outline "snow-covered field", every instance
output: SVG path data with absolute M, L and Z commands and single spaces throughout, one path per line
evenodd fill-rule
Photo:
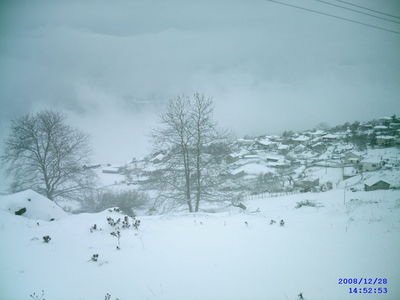
M 46 300 L 104 300 L 106 293 L 122 300 L 161 299 L 181 300 L 288 299 L 297 299 L 300 292 L 307 300 L 336 299 L 400 299 L 400 191 L 348 192 L 333 190 L 325 193 L 311 193 L 246 201 L 248 213 L 243 213 L 233 208 L 219 214 L 187 214 L 137 217 L 142 221 L 139 229 L 121 229 L 120 251 L 116 249 L 117 239 L 109 234 L 113 230 L 106 220 L 108 216 L 118 218 L 119 213 L 106 211 L 95 214 L 82 214 L 76 215 L 58 214 L 51 223 L 49 218 L 58 211 L 46 198 L 34 196 L 33 192 L 0 197 L 0 235 L 1 245 L 0 268 L 0 299 L 9 300 L 32 299 L 28 296 L 34 292 L 39 295 L 44 290 Z M 338 284 L 339 278 L 377 278 L 388 278 L 388 285 L 360 285 L 356 287 L 388 288 L 387 294 L 349 294 L 349 288 L 356 285 Z M 26 203 L 28 217 L 14 215 L 13 210 Z M 297 201 L 311 200 L 318 206 L 295 208 Z M 95 223 L 101 229 L 90 233 L 90 227 Z M 48 234 L 51 238 L 50 243 L 44 243 L 42 238 Z M 97 262 L 91 261 L 92 254 L 100 254 Z M 34 212 L 35 202 L 40 208 L 40 212 Z M 283 227 L 278 224 L 282 218 L 285 223 Z M 270 225 L 271 218 L 277 222 Z

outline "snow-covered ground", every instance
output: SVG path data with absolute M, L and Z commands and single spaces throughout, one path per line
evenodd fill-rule
M 51 223 L 46 218 L 53 214 L 52 203 L 41 201 L 40 212 L 34 210 L 33 204 L 40 201 L 28 201 L 32 206 L 26 210 L 29 218 L 14 215 L 12 210 L 21 204 L 25 205 L 26 198 L 33 196 L 26 193 L 12 196 L 0 196 L 0 203 L 8 203 L 0 206 L 0 235 L 1 245 L 0 268 L 0 299 L 15 300 L 29 299 L 30 294 L 44 290 L 46 300 L 103 300 L 107 292 L 112 295 L 111 299 L 131 300 L 162 299 L 181 300 L 267 299 L 278 300 L 297 299 L 300 292 L 306 300 L 335 299 L 400 299 L 400 190 L 365 192 L 345 192 L 339 189 L 323 193 L 311 193 L 246 201 L 247 213 L 234 208 L 217 214 L 181 214 L 140 217 L 141 223 L 138 231 L 131 228 L 121 230 L 120 250 L 116 250 L 117 239 L 109 233 L 113 230 L 106 220 L 109 215 L 116 219 L 119 213 L 106 211 L 95 214 L 63 215 Z M 356 287 L 388 288 L 387 294 L 349 294 L 349 288 L 356 286 L 338 284 L 339 278 L 377 278 L 388 278 L 388 285 L 361 285 Z M 297 201 L 311 200 L 318 206 L 295 208 Z M 48 234 L 51 238 L 50 243 L 44 243 L 42 238 Z M 90 227 L 95 224 L 101 229 L 90 233 Z M 92 254 L 100 254 L 97 262 L 91 261 Z M 11 208 L 11 199 L 19 204 Z M 278 224 L 281 218 L 285 223 L 283 227 Z M 271 218 L 278 222 L 270 225 Z

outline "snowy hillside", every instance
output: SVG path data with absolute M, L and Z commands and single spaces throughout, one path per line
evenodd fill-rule
M 248 208 L 244 213 L 235 208 L 216 214 L 181 214 L 140 217 L 141 222 L 137 229 L 120 227 L 120 250 L 116 249 L 118 242 L 116 237 L 109 233 L 117 231 L 106 218 L 124 218 L 118 212 L 108 210 L 94 214 L 67 215 L 53 222 L 36 222 L 37 218 L 45 219 L 54 215 L 54 211 L 41 215 L 35 213 L 46 209 L 44 199 L 29 191 L 1 199 L 0 222 L 0 238 L 2 245 L 0 260 L 0 299 L 15 300 L 26 300 L 34 292 L 39 295 L 43 289 L 46 300 L 104 300 L 107 293 L 112 295 L 111 299 L 130 300 L 160 299 L 165 300 L 214 300 L 250 299 L 295 300 L 300 292 L 306 300 L 335 299 L 376 299 L 395 300 L 400 298 L 400 254 L 400 191 L 346 192 L 342 190 L 334 190 L 324 193 L 305 193 L 291 196 L 260 199 L 244 202 Z M 388 283 L 379 285 L 360 285 L 355 287 L 387 288 L 387 293 L 355 295 L 348 293 L 354 285 L 338 284 L 339 278 L 387 278 Z M 8 208 L 15 209 L 28 204 L 28 212 L 32 211 L 32 220 L 9 213 Z M 42 238 L 47 235 L 52 238 L 47 244 Z M 134 221 L 129 217 L 128 221 L 131 225 Z M 281 219 L 285 225 L 280 226 Z

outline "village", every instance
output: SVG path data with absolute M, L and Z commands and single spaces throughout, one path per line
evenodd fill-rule
M 268 197 L 278 194 L 289 194 L 307 192 L 322 192 L 337 188 L 352 191 L 368 191 L 380 189 L 396 189 L 400 187 L 400 118 L 393 116 L 371 121 L 348 123 L 331 128 L 320 128 L 299 132 L 285 132 L 281 135 L 268 135 L 240 138 L 233 141 L 229 148 L 231 152 L 224 154 L 224 167 L 220 169 L 221 184 L 220 191 L 235 194 L 242 198 L 257 197 Z M 110 164 L 94 166 L 105 188 L 117 191 L 135 189 L 144 191 L 154 195 L 152 181 L 161 169 L 167 153 L 163 151 L 158 151 L 140 159 L 135 158 L 126 164 Z

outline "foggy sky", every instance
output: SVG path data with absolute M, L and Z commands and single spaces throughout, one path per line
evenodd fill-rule
M 237 135 L 274 133 L 311 128 L 321 121 L 333 125 L 347 121 L 364 120 L 400 113 L 400 35 L 389 33 L 259 0 L 250 1 L 220 0 L 207 1 L 177 0 L 87 1 L 54 1 L 2 1 L 0 5 L 0 138 L 4 137 L 10 119 L 32 111 L 48 108 L 58 109 L 67 113 L 69 123 L 91 134 L 95 160 L 103 162 L 120 162 L 148 153 L 151 148 L 148 142 L 149 130 L 157 125 L 157 118 L 167 100 L 181 93 L 190 94 L 197 91 L 213 97 L 216 107 L 215 116 L 221 126 L 233 129 Z M 400 31 L 400 24 L 387 23 L 329 7 L 311 0 L 281 0 L 286 2 L 332 13 Z M 400 15 L 400 1 L 352 1 L 362 5 Z

